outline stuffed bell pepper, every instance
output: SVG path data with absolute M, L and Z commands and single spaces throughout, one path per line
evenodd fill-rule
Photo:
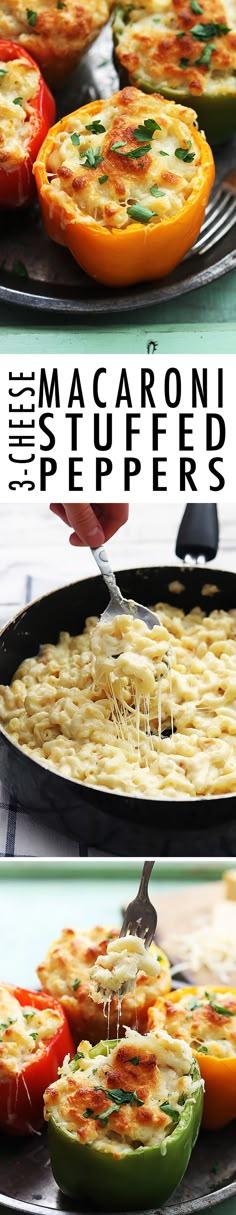
M 49 236 L 60 244 L 66 245 L 82 268 L 95 279 L 109 286 L 116 286 L 160 278 L 171 271 L 195 241 L 200 230 L 214 177 L 213 155 L 204 137 L 195 127 L 195 113 L 157 95 L 148 98 L 135 88 L 128 88 L 104 101 L 96 101 L 67 116 L 50 131 L 39 153 L 34 170 L 44 222 Z
M 212 6 L 212 0 L 162 0 L 142 0 L 141 6 L 136 1 L 131 5 L 128 0 L 120 0 L 115 9 L 113 25 L 116 58 L 122 84 L 129 82 L 149 93 L 161 92 L 166 97 L 183 105 L 192 107 L 197 111 L 200 128 L 203 128 L 210 143 L 219 143 L 228 139 L 236 131 L 236 93 L 235 80 L 236 58 L 236 20 L 234 8 L 227 1 L 219 0 Z
M 115 944 L 119 936 L 118 929 L 96 926 L 87 931 L 75 930 L 71 928 L 63 930 L 59 939 L 50 946 L 44 962 L 38 966 L 37 973 L 43 988 L 60 1001 L 66 1014 L 73 1036 L 76 1041 L 89 1036 L 90 1043 L 94 1044 L 107 1035 L 107 1010 L 108 998 L 106 1002 L 106 1015 L 104 1015 L 104 998 L 98 1003 L 93 981 L 93 974 L 99 960 L 109 967 Z M 124 1025 L 138 1029 L 143 1034 L 147 1028 L 148 1011 L 157 998 L 170 991 L 171 983 L 170 967 L 167 957 L 160 948 L 156 949 L 154 942 L 149 949 L 145 951 L 144 965 L 141 964 L 133 990 L 123 993 L 119 1021 L 119 1032 L 124 1034 Z M 116 1036 L 117 1032 L 118 1004 L 117 996 L 110 989 L 109 1012 L 109 1035 Z M 147 974 L 147 963 L 149 963 L 149 974 Z
M 39 1129 L 43 1122 L 43 1096 L 45 1087 L 55 1079 L 66 1055 L 71 1058 L 74 1053 L 74 1046 L 64 1013 L 57 1002 L 43 993 L 34 992 L 11 986 L 1 985 L 0 990 L 0 1130 L 10 1132 L 23 1134 L 32 1133 Z
M 49 1148 L 53 1173 L 60 1189 L 75 1201 L 87 1200 L 102 1211 L 123 1211 L 161 1206 L 179 1184 L 186 1170 L 201 1122 L 203 1095 L 199 1068 L 188 1045 L 182 1041 L 174 1042 L 167 1033 L 143 1035 L 128 1029 L 125 1039 L 99 1043 L 94 1049 L 85 1040 L 80 1044 L 74 1061 L 63 1069 L 60 1079 L 45 1093 L 45 1116 L 49 1125 Z
M 203 1126 L 207 1129 L 214 1130 L 224 1126 L 236 1117 L 236 992 L 223 987 L 214 988 L 211 986 L 206 989 L 199 987 L 182 988 L 173 992 L 150 1010 L 149 1021 L 150 1030 L 160 1032 L 165 1027 L 166 1031 L 175 1038 L 181 1037 L 189 1044 L 198 1063 L 205 1085 L 203 1119 Z
M 0 5 L 0 37 L 6 37 L 20 43 L 20 46 L 31 54 L 38 64 L 46 79 L 52 88 L 61 88 L 72 70 L 76 67 L 82 56 L 108 20 L 111 8 L 111 0 L 83 0 L 34 0 L 33 5 L 27 6 L 26 0 L 5 0 Z
M 0 208 L 17 208 L 29 203 L 35 195 L 35 185 L 32 170 L 37 154 L 50 126 L 55 118 L 55 103 L 36 64 L 22 47 L 11 42 L 0 41 Z

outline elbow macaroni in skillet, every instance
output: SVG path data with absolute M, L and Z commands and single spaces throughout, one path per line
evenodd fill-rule
M 151 633 L 140 621 L 132 621 L 132 639 L 130 618 L 122 617 L 122 626 L 116 623 L 112 639 L 110 625 L 99 647 L 100 628 L 95 618 L 88 619 L 83 633 L 76 638 L 62 632 L 57 645 L 49 644 L 42 647 L 37 657 L 25 659 L 14 676 L 10 687 L 0 686 L 0 720 L 13 743 L 18 743 L 29 756 L 68 778 L 117 792 L 159 799 L 188 799 L 235 793 L 236 780 L 236 611 L 213 610 L 208 616 L 198 607 L 185 616 L 182 610 L 161 603 L 156 608 L 162 625 Z M 125 623 L 128 619 L 128 634 Z

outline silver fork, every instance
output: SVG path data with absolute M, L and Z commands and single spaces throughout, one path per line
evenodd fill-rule
M 151 631 L 156 625 L 160 625 L 160 621 L 157 615 L 145 606 L 137 603 L 132 600 L 128 600 L 123 597 L 117 584 L 115 575 L 111 568 L 107 553 L 104 546 L 91 548 L 91 552 L 108 588 L 110 599 L 108 606 L 102 614 L 100 619 L 105 622 L 110 620 L 120 614 L 130 615 L 136 619 L 141 619 L 147 626 Z
M 121 930 L 120 937 L 124 937 L 129 934 L 137 936 L 144 940 L 145 948 L 149 948 L 155 934 L 157 923 L 157 913 L 148 896 L 148 886 L 149 880 L 155 861 L 144 861 L 138 893 L 135 899 L 130 902 L 125 912 Z
M 236 220 L 236 168 L 226 175 L 221 182 L 215 192 L 206 210 L 206 216 L 199 237 L 191 250 L 187 255 L 187 258 L 196 252 L 200 255 L 207 253 L 211 248 L 223 238 L 233 226 Z

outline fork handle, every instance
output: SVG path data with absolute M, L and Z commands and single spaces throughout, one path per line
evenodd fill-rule
M 148 895 L 148 885 L 150 877 L 153 867 L 155 863 L 155 859 L 151 861 L 145 861 L 143 867 L 138 893 L 137 897 L 144 901 Z

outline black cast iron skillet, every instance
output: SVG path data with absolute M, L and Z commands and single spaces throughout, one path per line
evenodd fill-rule
M 185 855 L 185 832 L 198 829 L 200 833 L 199 854 L 205 854 L 204 832 L 212 830 L 212 852 L 218 853 L 225 849 L 218 846 L 222 826 L 235 820 L 236 794 L 204 799 L 198 798 L 185 801 L 157 800 L 121 794 L 76 782 L 51 771 L 26 755 L 0 728 L 0 775 L 11 796 L 27 812 L 78 841 L 80 854 L 85 854 L 90 848 L 112 855 L 155 855 L 163 851 L 163 833 L 178 834 L 174 854 Z M 94 577 L 60 588 L 31 604 L 4 627 L 0 637 L 0 682 L 8 684 L 22 660 L 37 653 L 41 644 L 48 642 L 56 643 L 60 629 L 75 635 L 83 629 L 86 616 L 101 613 L 107 604 L 107 592 L 101 577 Z M 118 582 L 125 597 L 150 605 L 162 600 L 181 607 L 187 612 L 198 603 L 208 614 L 215 607 L 227 610 L 236 607 L 236 573 L 216 569 L 210 570 L 196 564 L 192 567 L 157 567 L 119 571 Z M 218 525 L 216 508 L 213 504 L 197 505 L 186 507 L 177 538 L 176 553 L 182 559 L 189 553 L 195 560 L 202 555 L 208 562 L 216 555 L 218 544 Z M 218 592 L 216 596 L 201 595 L 205 583 L 217 585 Z M 185 586 L 181 596 L 169 587 L 177 579 Z

